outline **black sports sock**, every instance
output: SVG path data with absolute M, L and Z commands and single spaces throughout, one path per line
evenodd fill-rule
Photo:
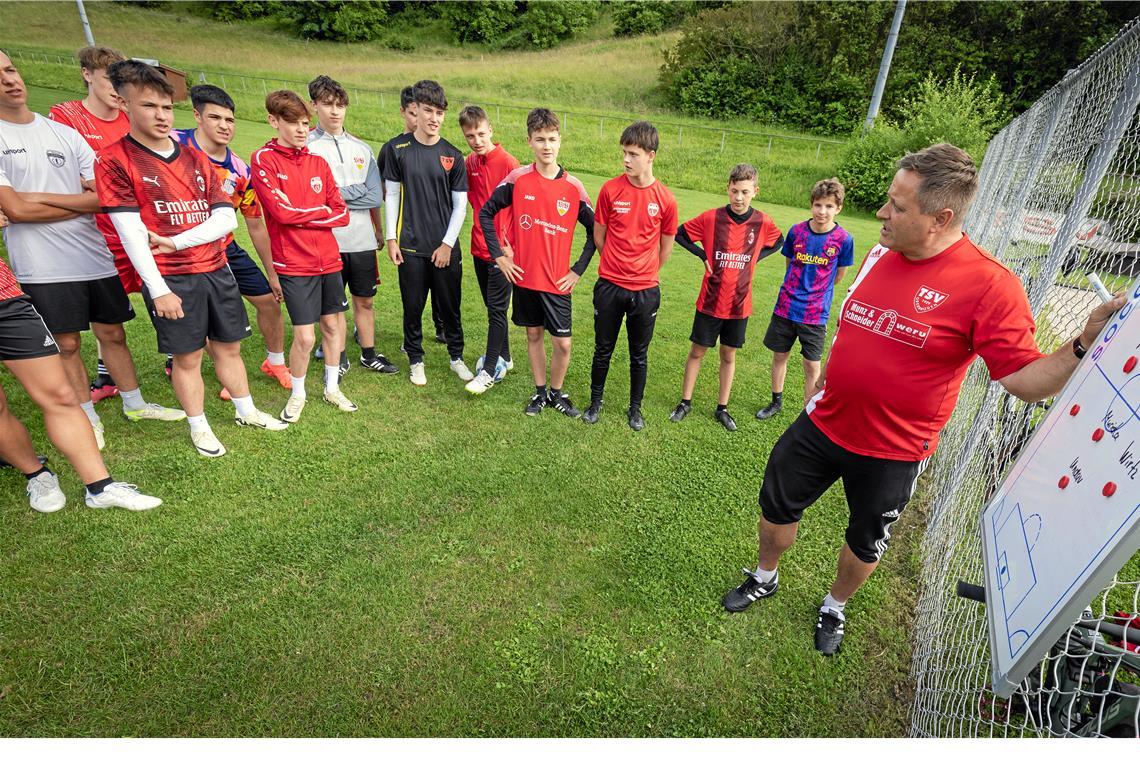
M 346 351 L 342 351 L 341 355 L 340 356 L 340 364 L 344 365 L 348 363 L 347 359 L 347 355 Z
M 536 385 L 536 394 L 541 396 L 545 396 L 547 392 L 547 385 Z
M 727 411 L 727 405 L 725 404 L 718 404 L 716 408 L 717 413 L 718 412 L 723 411 Z
M 89 493 L 93 495 L 99 495 L 104 491 L 105 487 L 113 483 L 113 478 L 109 477 L 94 482 L 86 485 L 86 488 Z
M 551 387 L 549 392 L 551 397 L 557 398 L 561 397 L 562 393 L 562 388 L 557 388 Z
M 371 361 L 375 356 L 375 349 L 374 345 L 369 347 L 361 347 L 362 357 L 365 361 Z
M 686 406 L 687 407 L 691 407 L 691 398 L 682 398 L 680 403 Z
M 106 366 L 103 360 L 99 359 L 97 362 L 97 375 L 109 375 Z
M 30 474 L 25 473 L 25 477 L 29 480 L 33 479 L 46 472 L 49 473 L 53 473 L 49 468 L 45 466 L 41 466 L 41 468 L 34 472 Z
M 772 404 L 782 404 L 782 392 L 772 392 Z

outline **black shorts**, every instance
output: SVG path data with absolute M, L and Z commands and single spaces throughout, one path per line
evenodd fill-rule
M 571 326 L 572 304 L 570 293 L 558 294 L 529 289 L 517 285 L 513 286 L 513 303 L 512 320 L 516 325 L 526 327 L 543 327 L 555 337 L 568 338 L 572 335 Z
M 744 344 L 748 318 L 730 319 L 718 318 L 696 311 L 690 339 L 695 344 L 710 348 L 716 345 L 718 338 L 723 346 L 740 349 Z
M 789 352 L 798 337 L 801 345 L 801 352 L 804 358 L 810 361 L 821 361 L 826 334 L 826 325 L 810 325 L 801 323 L 773 314 L 764 338 L 764 345 L 774 352 L 783 353 Z
M 348 302 L 344 295 L 344 286 L 340 271 L 323 275 L 301 276 L 280 275 L 279 278 L 286 307 L 293 325 L 306 325 L 318 323 L 320 317 L 347 311 Z
M 58 354 L 58 348 L 51 333 L 30 299 L 26 295 L 0 301 L 0 361 L 12 361 L 38 358 Z
M 122 324 L 136 317 L 133 308 L 117 274 L 95 280 L 37 284 L 33 283 L 21 284 L 22 289 L 31 299 L 37 311 L 53 334 L 73 333 L 88 330 L 91 322 L 105 324 Z
M 225 252 L 230 269 L 236 281 L 240 294 L 246 297 L 253 297 L 266 295 L 272 292 L 267 279 L 262 271 L 243 248 L 238 245 L 236 241 L 232 241 L 227 247 Z
M 167 275 L 163 277 L 168 286 L 182 301 L 183 318 L 171 319 L 158 317 L 148 290 L 144 285 L 142 294 L 156 332 L 159 352 L 174 354 L 189 354 L 205 347 L 207 339 L 221 343 L 239 342 L 251 334 L 244 303 L 232 272 L 225 266 L 211 272 L 179 275 Z
M 378 274 L 377 254 L 375 250 L 357 252 L 342 252 L 341 257 L 343 265 L 342 278 L 352 296 L 361 297 L 372 297 L 376 295 L 377 289 Z
M 913 494 L 918 477 L 929 460 L 910 462 L 881 459 L 852 453 L 834 443 L 815 426 L 806 412 L 802 412 L 776 443 L 769 456 L 759 494 L 759 504 L 766 521 L 781 525 L 799 522 L 805 509 L 821 497 L 836 480 L 842 479 L 849 509 L 849 520 L 845 535 L 846 543 L 862 562 L 878 562 L 887 548 L 892 527 Z

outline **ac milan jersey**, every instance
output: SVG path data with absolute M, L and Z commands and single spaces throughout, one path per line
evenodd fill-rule
M 451 192 L 469 190 L 464 155 L 450 143 L 442 138 L 432 145 L 426 145 L 418 141 L 413 134 L 404 134 L 389 141 L 381 150 L 387 152 L 383 169 L 383 180 L 401 183 L 401 191 L 396 236 L 402 254 L 429 257 L 440 246 L 449 225 L 453 204 Z M 453 250 L 461 249 L 457 240 Z
M 606 236 L 599 265 L 599 276 L 627 290 L 644 290 L 657 286 L 660 264 L 660 237 L 676 235 L 678 218 L 677 204 L 671 192 L 658 179 L 646 188 L 636 188 L 624 174 L 605 183 L 599 193 L 596 209 L 596 222 L 606 226 Z
M 214 168 L 223 191 L 229 197 L 234 209 L 247 218 L 261 218 L 261 210 L 250 182 L 250 168 L 240 157 L 227 147 L 225 160 L 217 161 L 204 152 L 197 143 L 194 134 L 196 129 L 173 129 L 171 135 L 183 145 L 190 146 L 204 153 Z M 231 231 L 222 242 L 227 247 L 234 239 Z
M 8 300 L 14 298 L 24 295 L 11 271 L 1 257 L 0 260 L 0 301 Z
M 120 110 L 112 120 L 105 120 L 97 117 L 85 108 L 81 100 L 65 102 L 52 106 L 48 116 L 51 120 L 67 125 L 78 131 L 91 148 L 96 152 L 116 142 L 129 133 L 130 125 L 126 113 Z
M 775 315 L 803 324 L 824 325 L 828 320 L 838 268 L 851 266 L 853 262 L 853 239 L 849 233 L 838 225 L 825 234 L 812 231 L 809 220 L 793 225 L 784 242 L 783 255 L 789 259 L 788 266 L 774 309 Z
M 747 220 L 736 222 L 725 207 L 706 211 L 683 225 L 690 239 L 702 243 L 711 272 L 706 269 L 695 310 L 719 319 L 742 319 L 752 314 L 752 283 L 755 267 L 763 250 L 775 246 L 781 238 L 781 232 L 769 216 L 753 208 Z
M 940 433 L 954 409 L 965 374 L 976 355 L 983 357 L 992 380 L 1003 378 L 1041 357 L 1033 338 L 1035 326 L 1025 292 L 1017 276 L 965 237 L 935 257 L 915 262 L 892 250 L 865 262 L 857 284 L 841 307 L 838 330 L 828 359 L 825 388 L 809 402 L 807 410 L 816 426 L 837 445 L 860 455 L 900 461 L 919 461 L 934 453 Z
M 550 180 L 539 173 L 534 164 L 515 169 L 506 177 L 483 206 L 479 222 L 483 229 L 491 255 L 497 258 L 502 253 L 497 233 L 498 223 L 506 215 L 510 224 L 509 234 L 515 262 L 524 272 L 517 285 L 532 290 L 562 294 L 556 283 L 572 270 L 579 276 L 583 274 L 596 248 L 593 239 L 594 217 L 587 192 L 581 182 L 560 167 L 557 176 Z M 586 242 L 579 260 L 570 267 L 570 252 L 576 222 L 582 224 L 586 232 Z
M 489 262 L 491 258 L 481 227 L 478 223 L 478 215 L 483 205 L 503 179 L 520 165 L 517 159 L 496 143 L 490 152 L 482 156 L 476 153 L 469 154 L 465 160 L 468 179 L 468 197 L 475 221 L 472 226 L 471 237 L 471 253 L 476 257 Z M 503 218 L 498 229 L 501 244 L 504 235 L 509 227 L 509 220 Z
M 215 171 L 205 154 L 197 150 L 184 148 L 172 139 L 174 151 L 169 157 L 164 157 L 145 147 L 129 136 L 98 153 L 95 173 L 100 203 L 105 213 L 138 211 L 147 229 L 167 237 L 192 229 L 206 220 L 213 209 L 231 207 L 231 201 L 222 190 Z M 226 264 L 223 241 L 219 240 L 167 254 L 155 254 L 154 259 L 162 275 L 179 275 L 214 271 Z

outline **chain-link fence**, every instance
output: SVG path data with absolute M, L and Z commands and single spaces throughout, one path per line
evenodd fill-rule
M 1140 647 L 1120 638 L 1113 625 L 1130 625 L 1140 632 L 1140 555 L 1135 556 L 1091 602 L 1081 624 L 1074 624 L 1010 699 L 998 699 L 990 689 L 990 653 L 984 607 L 956 596 L 956 581 L 983 583 L 979 514 L 1025 443 L 1047 404 L 1027 404 L 1013 398 L 989 378 L 981 362 L 976 362 L 964 383 L 956 414 L 944 431 L 929 487 L 929 520 L 923 540 L 923 564 L 916 618 L 912 672 L 916 685 L 910 733 L 921 736 L 1135 736 L 1140 719 Z M 1140 275 L 1140 22 L 1138 18 L 990 141 L 981 173 L 981 189 L 965 225 L 970 236 L 1021 276 L 1038 322 L 1038 340 L 1042 350 L 1052 350 L 1078 333 L 1098 300 L 1087 284 L 1085 272 L 1097 272 L 1112 291 L 1120 289 Z

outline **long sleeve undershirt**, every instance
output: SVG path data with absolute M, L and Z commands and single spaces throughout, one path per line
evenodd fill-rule
M 172 292 L 159 271 L 150 248 L 147 229 L 139 213 L 123 211 L 109 214 L 121 242 L 132 264 L 147 288 L 152 300 Z M 233 208 L 227 206 L 213 209 L 209 218 L 195 227 L 171 238 L 179 250 L 210 242 L 223 237 L 235 228 L 237 223 Z

